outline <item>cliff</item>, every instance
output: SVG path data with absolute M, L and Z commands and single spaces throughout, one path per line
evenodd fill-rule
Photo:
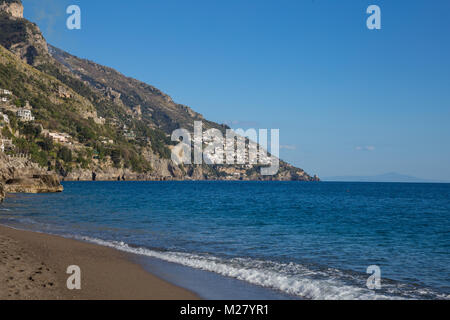
M 23 18 L 23 13 L 24 9 L 22 4 L 20 0 L 0 0 L 0 12 L 5 12 L 15 18 Z
M 72 55 L 47 44 L 37 25 L 23 18 L 23 8 L 19 0 L 0 0 L 0 87 L 14 92 L 8 102 L 0 105 L 1 111 L 7 114 L 11 120 L 2 131 L 3 136 L 11 140 L 14 148 L 9 151 L 12 155 L 19 153 L 27 154 L 34 163 L 57 174 L 63 180 L 259 180 L 289 180 L 318 181 L 301 169 L 280 161 L 280 170 L 276 176 L 261 176 L 258 168 L 240 165 L 221 166 L 195 165 L 176 165 L 169 159 L 173 145 L 169 137 L 174 129 L 185 128 L 192 131 L 194 121 L 202 121 L 204 130 L 215 128 L 223 132 L 229 127 L 208 120 L 188 106 L 174 102 L 171 97 L 153 86 L 125 76 L 115 70 Z M 17 118 L 15 111 L 29 101 L 35 121 L 26 123 Z
M 6 48 L 15 54 L 28 64 L 36 66 L 43 63 L 49 59 L 47 44 L 37 25 L 23 18 L 23 7 L 20 0 L 0 0 L 0 23 L 2 32 L 0 34 L 0 43 Z
M 45 174 L 41 175 L 39 174 L 28 177 L 24 177 L 13 179 L 7 180 L 5 184 L 5 193 L 51 193 L 62 192 L 63 188 L 59 181 L 58 177 L 53 174 Z
M 53 173 L 48 172 L 37 164 L 24 157 L 11 157 L 0 153 L 0 202 L 2 202 L 5 197 L 6 193 L 37 193 L 62 192 L 63 188 L 59 181 L 59 178 Z

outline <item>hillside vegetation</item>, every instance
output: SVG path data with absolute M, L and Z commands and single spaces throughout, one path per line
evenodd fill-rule
M 170 149 L 173 145 L 169 137 L 173 130 L 181 128 L 192 130 L 194 121 L 203 121 L 203 129 L 216 128 L 224 132 L 228 127 L 207 120 L 187 106 L 175 102 L 167 95 L 155 87 L 125 76 L 113 69 L 74 56 L 47 44 L 36 24 L 22 18 L 17 5 L 22 2 L 0 0 L 0 50 L 0 88 L 10 90 L 13 94 L 0 107 L 9 118 L 9 124 L 3 124 L 2 132 L 3 138 L 12 140 L 13 147 L 5 152 L 26 154 L 36 163 L 56 172 L 65 179 L 77 180 L 102 179 L 137 179 L 142 180 L 165 179 L 200 179 L 257 180 L 264 179 L 287 180 L 316 180 L 301 170 L 281 161 L 279 173 L 275 176 L 261 177 L 257 166 L 252 168 L 241 166 L 176 165 L 170 161 Z M 17 116 L 17 109 L 30 108 L 35 120 L 22 122 Z M 13 11 L 8 5 L 14 3 Z
M 2 133 L 5 138 L 12 138 L 16 147 L 15 152 L 30 154 L 33 160 L 43 166 L 58 167 L 62 173 L 67 172 L 78 166 L 88 168 L 92 163 L 94 152 L 100 160 L 113 156 L 117 165 L 121 164 L 138 172 L 151 170 L 150 165 L 141 155 L 140 145 L 128 142 L 114 127 L 97 123 L 98 118 L 96 109 L 91 101 L 73 91 L 55 78 L 36 69 L 24 63 L 4 48 L 0 46 L 0 88 L 7 88 L 13 92 L 12 107 L 19 108 L 25 106 L 25 101 L 29 101 L 36 119 L 34 123 L 18 121 L 14 112 L 6 111 L 10 120 L 10 126 L 4 127 Z M 42 133 L 44 128 L 54 132 L 68 133 L 78 145 L 70 149 L 66 146 L 59 145 Z M 114 145 L 107 147 L 100 142 L 101 139 L 114 140 Z M 155 133 L 155 140 L 161 139 L 166 142 L 165 136 L 160 133 L 158 137 Z M 162 153 L 168 154 L 168 150 L 161 150 Z M 60 95 L 62 90 L 65 95 Z

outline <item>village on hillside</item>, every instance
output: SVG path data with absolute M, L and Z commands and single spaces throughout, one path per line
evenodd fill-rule
M 26 100 L 23 107 L 15 96 L 13 92 L 7 89 L 0 88 L 0 152 L 5 153 L 11 157 L 30 157 L 27 153 L 22 152 L 13 142 L 13 137 L 18 138 L 22 135 L 19 131 L 12 128 L 12 122 L 24 124 L 29 124 L 36 128 L 42 136 L 49 138 L 54 143 L 66 148 L 72 152 L 77 152 L 85 147 L 69 134 L 62 132 L 57 132 L 46 129 L 37 121 L 33 112 L 33 106 Z M 128 139 L 136 139 L 136 134 L 125 126 L 122 130 L 124 136 Z M 114 140 L 104 137 L 100 137 L 100 142 L 106 145 L 114 145 Z M 95 160 L 98 158 L 93 151 L 92 159 Z

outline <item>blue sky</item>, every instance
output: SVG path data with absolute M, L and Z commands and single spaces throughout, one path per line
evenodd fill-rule
M 177 102 L 188 105 L 211 120 L 230 123 L 233 127 L 280 128 L 281 158 L 320 176 L 351 175 L 374 175 L 393 171 L 425 178 L 450 181 L 450 20 L 450 0 L 429 1 L 301 0 L 258 1 L 254 0 L 196 0 L 192 1 L 152 0 L 107 1 L 103 0 L 23 0 L 26 17 L 40 26 L 48 42 L 75 55 L 112 67 L 123 73 L 153 85 L 167 93 Z M 80 5 L 82 12 L 82 29 L 69 31 L 66 27 L 66 7 L 71 4 Z M 382 15 L 382 30 L 368 30 L 366 26 L 366 8 L 372 4 L 380 5 Z

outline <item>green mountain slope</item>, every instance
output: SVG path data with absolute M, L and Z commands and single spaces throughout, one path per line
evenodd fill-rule
M 8 103 L 0 106 L 11 118 L 11 124 L 3 129 L 3 136 L 12 139 L 15 147 L 11 152 L 19 152 L 30 154 L 33 160 L 58 172 L 63 178 L 73 180 L 88 180 L 94 178 L 107 180 L 116 179 L 137 179 L 142 180 L 165 179 L 234 179 L 255 180 L 265 179 L 288 180 L 316 180 L 301 170 L 281 161 L 279 174 L 272 177 L 261 177 L 258 169 L 239 166 L 201 166 L 185 165 L 177 166 L 169 160 L 172 143 L 169 138 L 172 131 L 179 128 L 192 130 L 194 121 L 202 120 L 204 129 L 216 128 L 224 132 L 228 127 L 207 120 L 188 107 L 174 102 L 169 96 L 152 86 L 123 75 L 113 69 L 99 65 L 88 60 L 78 58 L 47 44 L 38 27 L 21 16 L 23 9 L 19 0 L 10 1 L 0 0 L 0 55 L 0 87 L 12 91 L 14 95 Z M 30 124 L 16 120 L 16 109 L 24 106 L 28 100 L 36 120 Z M 66 135 L 68 141 L 55 141 L 49 137 L 49 133 Z
M 140 154 L 139 146 L 130 143 L 118 133 L 116 129 L 100 123 L 96 108 L 89 100 L 75 92 L 55 78 L 40 71 L 24 63 L 9 51 L 0 46 L 0 88 L 6 88 L 14 93 L 7 103 L 1 103 L 2 111 L 9 116 L 10 125 L 3 127 L 2 134 L 4 138 L 11 138 L 15 146 L 15 153 L 30 154 L 33 160 L 43 166 L 58 167 L 62 174 L 78 166 L 88 168 L 92 163 L 92 155 L 96 152 L 102 151 L 101 157 L 111 156 L 117 149 L 123 154 L 128 153 L 128 158 L 121 157 L 121 161 L 125 164 L 127 161 L 137 171 L 150 170 L 150 165 Z M 62 156 L 67 147 L 53 143 L 44 135 L 46 131 L 70 134 L 73 140 L 70 157 Z M 32 107 L 31 111 L 37 120 L 32 123 L 19 121 L 15 111 L 25 106 L 27 100 Z M 116 141 L 114 148 L 107 149 L 99 143 L 100 137 Z
M 127 77 L 111 68 L 99 65 L 89 60 L 78 58 L 52 46 L 49 46 L 49 50 L 52 56 L 92 88 L 114 99 L 118 103 L 128 107 L 133 114 L 147 121 L 151 126 L 155 126 L 163 129 L 166 133 L 170 133 L 174 130 L 180 128 L 193 129 L 193 124 L 194 120 L 203 121 L 205 128 L 217 128 L 223 131 L 228 127 L 208 121 L 188 107 L 174 102 L 170 97 L 154 87 L 132 78 Z

